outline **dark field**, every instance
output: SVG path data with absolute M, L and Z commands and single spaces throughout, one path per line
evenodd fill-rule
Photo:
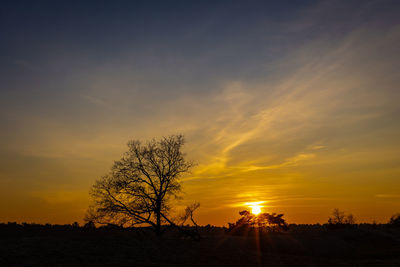
M 0 228 L 0 266 L 7 266 L 255 266 L 259 265 L 266 266 L 400 266 L 400 229 L 390 227 L 386 225 L 360 225 L 347 229 L 329 229 L 324 226 L 291 225 L 289 231 L 284 233 L 275 232 L 256 234 L 251 231 L 241 235 L 225 235 L 225 229 L 214 227 L 201 227 L 202 238 L 199 242 L 185 238 L 177 233 L 169 232 L 160 240 L 145 230 L 119 229 L 104 228 L 100 229 L 86 229 L 78 227 L 66 226 L 13 225 L 2 224 Z

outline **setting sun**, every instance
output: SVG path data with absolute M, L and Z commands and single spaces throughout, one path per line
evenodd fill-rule
M 247 202 L 242 204 L 245 206 L 246 206 L 251 209 L 251 213 L 255 215 L 259 215 L 262 211 L 262 207 L 264 207 L 264 205 L 261 205 L 267 202 L 265 201 L 258 201 L 254 202 Z
M 261 213 L 261 207 L 259 206 L 252 206 L 252 208 L 251 212 L 255 215 L 257 215 Z

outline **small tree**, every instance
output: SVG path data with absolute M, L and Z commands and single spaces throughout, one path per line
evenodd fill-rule
M 184 137 L 181 135 L 174 135 L 157 140 L 153 139 L 145 144 L 135 140 L 128 143 L 129 149 L 120 160 L 115 161 L 110 173 L 104 176 L 95 183 L 90 193 L 94 200 L 94 204 L 90 207 L 85 220 L 105 224 L 110 223 L 123 226 L 146 225 L 150 226 L 155 232 L 158 237 L 162 234 L 161 224 L 168 224 L 174 226 L 178 226 L 169 218 L 170 204 L 171 198 L 177 196 L 181 189 L 179 177 L 191 168 L 193 164 L 185 160 L 184 155 L 181 149 L 184 144 Z
M 198 225 L 194 219 L 194 212 L 200 207 L 200 203 L 195 202 L 195 203 L 192 204 L 187 206 L 184 211 L 179 217 L 180 224 L 182 227 L 189 218 L 195 228 L 198 229 Z
M 328 222 L 330 224 L 343 224 L 345 220 L 345 216 L 344 212 L 341 211 L 337 208 L 335 208 L 332 213 L 332 217 L 329 217 Z
M 337 208 L 335 208 L 332 213 L 332 218 L 331 216 L 328 220 L 328 225 L 330 225 L 332 227 L 337 227 L 350 226 L 355 224 L 355 219 L 353 215 L 351 214 L 345 215 L 345 213 L 341 211 Z
M 284 214 L 280 214 L 272 213 L 273 214 L 266 213 L 262 213 L 258 215 L 253 214 L 246 210 L 239 212 L 242 217 L 238 219 L 236 223 L 228 223 L 229 227 L 228 231 L 236 232 L 237 230 L 239 233 L 243 230 L 250 227 L 253 228 L 264 228 L 264 229 L 268 228 L 274 231 L 288 230 L 288 226 L 283 218 Z

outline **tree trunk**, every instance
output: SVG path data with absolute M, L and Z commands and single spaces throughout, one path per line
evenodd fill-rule
M 161 205 L 160 201 L 157 201 L 156 214 L 156 227 L 155 232 L 158 237 L 160 237 L 162 233 L 161 230 Z

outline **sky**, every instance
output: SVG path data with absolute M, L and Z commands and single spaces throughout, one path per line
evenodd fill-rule
M 173 134 L 184 134 L 186 158 L 198 164 L 182 178 L 183 192 L 176 209 L 194 201 L 201 203 L 196 218 L 200 224 L 226 225 L 238 219 L 238 212 L 247 208 L 253 202 L 259 202 L 263 212 L 284 213 L 288 223 L 325 223 L 334 208 L 353 214 L 358 222 L 387 222 L 392 215 L 400 211 L 400 48 L 400 2 L 387 0 L 334 1 L 3 1 L 0 11 L 0 221 L 59 223 L 81 222 L 90 202 L 89 191 L 95 180 L 106 174 L 127 149 L 128 140 L 147 140 Z

